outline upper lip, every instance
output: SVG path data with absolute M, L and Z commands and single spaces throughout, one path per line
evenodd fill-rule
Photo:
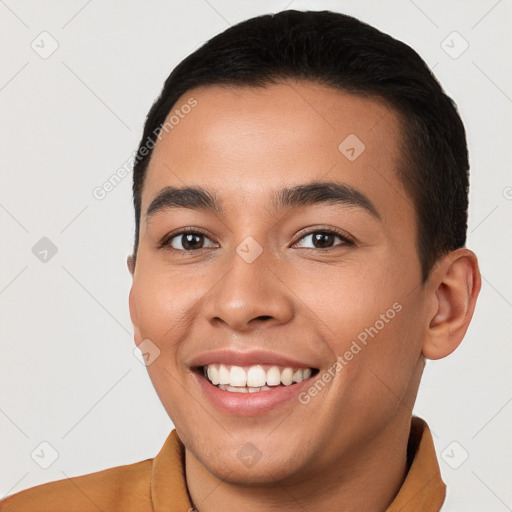
M 293 359 L 283 355 L 263 350 L 242 351 L 229 349 L 218 350 L 203 353 L 189 361 L 189 367 L 199 367 L 217 363 L 230 365 L 245 366 L 260 364 L 277 365 L 275 366 L 298 368 L 315 368 L 311 364 Z

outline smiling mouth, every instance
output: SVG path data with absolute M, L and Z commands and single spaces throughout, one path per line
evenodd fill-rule
M 315 368 L 300 368 L 286 367 L 274 365 L 260 365 L 240 366 L 218 363 L 220 364 L 210 364 L 193 368 L 212 385 L 224 391 L 236 393 L 251 393 L 263 391 L 270 391 L 275 388 L 292 386 L 313 377 L 319 373 L 319 369 Z

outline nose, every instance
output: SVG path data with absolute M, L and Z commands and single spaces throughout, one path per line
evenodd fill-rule
M 279 274 L 279 265 L 269 265 L 271 256 L 264 252 L 252 262 L 247 262 L 236 251 L 226 265 L 225 274 L 209 293 L 205 301 L 203 312 L 209 322 L 215 326 L 224 325 L 228 326 L 233 330 L 243 332 L 259 327 L 283 324 L 289 322 L 293 315 L 292 295 L 289 288 Z

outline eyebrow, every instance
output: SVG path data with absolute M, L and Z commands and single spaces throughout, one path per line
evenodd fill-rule
M 306 184 L 283 188 L 274 193 L 271 202 L 271 207 L 276 211 L 287 208 L 297 208 L 320 204 L 339 204 L 362 209 L 377 219 L 381 220 L 381 216 L 375 206 L 368 197 L 358 190 L 348 185 L 332 182 L 313 182 Z M 200 186 L 179 187 L 169 186 L 161 190 L 152 201 L 146 212 L 146 222 L 158 212 L 170 208 L 185 208 L 222 213 L 222 202 L 215 193 Z

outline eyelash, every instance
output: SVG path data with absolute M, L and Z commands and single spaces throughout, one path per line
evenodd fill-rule
M 340 230 L 333 228 L 315 228 L 315 229 L 302 233 L 292 247 L 296 245 L 300 241 L 307 236 L 317 233 L 330 234 L 334 235 L 340 238 L 343 243 L 335 245 L 335 246 L 322 249 L 323 248 L 305 248 L 322 252 L 334 250 L 338 247 L 345 246 L 351 247 L 356 245 L 355 240 L 346 233 Z M 190 228 L 185 228 L 176 233 L 171 233 L 170 235 L 166 235 L 158 244 L 158 248 L 165 249 L 185 255 L 188 253 L 199 252 L 208 248 L 203 248 L 192 250 L 184 250 L 176 249 L 170 246 L 170 241 L 179 236 L 186 234 L 199 234 L 211 239 L 206 232 L 205 232 L 200 228 L 188 227 Z

